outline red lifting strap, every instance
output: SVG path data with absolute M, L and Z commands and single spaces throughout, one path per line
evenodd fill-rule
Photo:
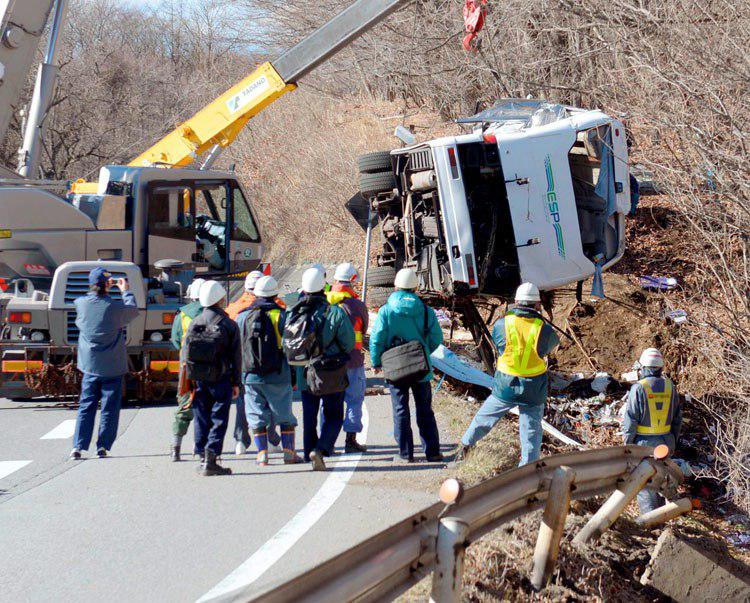
M 486 8 L 487 0 L 465 0 L 465 5 L 463 12 L 465 27 L 467 34 L 463 40 L 463 46 L 466 51 L 476 50 L 476 45 L 474 41 L 484 25 L 486 14 Z

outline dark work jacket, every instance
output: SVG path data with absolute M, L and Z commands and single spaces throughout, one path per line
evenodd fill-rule
M 216 306 L 212 306 L 204 309 L 190 324 L 186 338 L 189 338 L 192 331 L 197 325 L 206 325 L 215 320 L 216 315 L 222 316 L 218 326 L 222 333 L 222 345 L 224 352 L 223 362 L 232 386 L 240 386 L 241 380 L 242 360 L 240 334 L 236 323 L 228 316 L 224 310 Z M 182 348 L 184 354 L 187 346 Z

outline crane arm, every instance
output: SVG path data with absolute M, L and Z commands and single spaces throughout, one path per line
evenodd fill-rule
M 55 0 L 0 0 L 0 140 L 4 139 L 13 111 L 17 109 L 32 65 L 35 61 L 36 51 L 44 32 L 46 24 Z
M 296 88 L 296 81 L 310 72 L 395 11 L 407 4 L 412 0 L 358 0 L 273 62 L 262 64 L 251 74 L 164 137 L 150 148 L 130 162 L 130 166 L 160 165 L 166 167 L 183 167 L 191 164 L 202 154 L 216 145 L 225 147 L 231 144 L 250 119 L 259 113 L 282 95 Z

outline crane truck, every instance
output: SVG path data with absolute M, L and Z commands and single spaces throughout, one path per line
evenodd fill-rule
M 75 182 L 64 197 L 53 192 L 60 183 L 32 180 L 38 168 L 38 147 L 56 73 L 55 59 L 64 20 L 65 0 L 57 0 L 48 49 L 37 79 L 18 169 L 25 179 L 5 174 L 0 184 L 0 397 L 24 397 L 38 394 L 59 395 L 76 393 L 75 349 L 78 336 L 73 301 L 87 292 L 84 276 L 96 262 L 103 263 L 115 276 L 127 276 L 142 312 L 140 318 L 128 327 L 127 340 L 131 370 L 128 383 L 140 399 L 159 396 L 174 387 L 179 364 L 168 342 L 168 331 L 190 280 L 195 277 L 237 279 L 259 265 L 263 255 L 262 233 L 247 195 L 234 173 L 209 169 L 222 149 L 231 144 L 250 119 L 296 86 L 296 82 L 410 0 L 358 0 L 272 62 L 265 63 L 126 165 L 102 166 L 97 183 Z M 5 82 L 0 88 L 0 135 L 6 131 L 12 106 L 17 103 L 37 46 L 54 4 L 51 0 L 9 0 L 0 23 L 0 65 L 5 71 Z

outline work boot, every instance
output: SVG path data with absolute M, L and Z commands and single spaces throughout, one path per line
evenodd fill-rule
M 402 457 L 399 453 L 393 457 L 393 465 L 403 465 L 415 463 L 415 457 Z
M 455 454 L 453 459 L 453 463 L 456 464 L 465 461 L 468 457 L 473 447 L 471 446 L 460 445 L 457 450 Z
M 170 449 L 171 451 L 171 461 L 174 462 L 179 462 L 181 459 L 180 455 L 181 451 L 181 445 L 179 445 L 173 444 Z
M 101 447 L 97 449 L 97 456 L 100 458 L 105 458 L 108 456 L 108 452 L 105 448 Z
M 302 462 L 302 459 L 295 453 L 295 430 L 293 426 L 282 427 L 281 438 L 281 442 L 283 450 L 285 464 L 297 464 Z
M 260 428 L 262 429 L 253 430 L 253 437 L 258 452 L 257 453 L 256 462 L 258 466 L 268 466 L 268 437 L 266 428 Z
M 438 454 L 426 456 L 427 463 L 428 462 L 443 462 L 444 460 L 444 456 L 440 453 L 436 453 Z
M 314 471 L 326 471 L 326 466 L 323 457 L 320 450 L 316 449 L 311 451 L 309 456 L 313 472 Z
M 345 453 L 363 453 L 367 451 L 367 447 L 365 445 L 358 443 L 356 437 L 356 433 L 346 433 L 345 448 Z
M 209 450 L 205 450 L 205 463 L 202 474 L 204 476 L 223 476 L 232 474 L 232 470 L 229 468 L 220 466 L 217 462 L 217 455 Z

